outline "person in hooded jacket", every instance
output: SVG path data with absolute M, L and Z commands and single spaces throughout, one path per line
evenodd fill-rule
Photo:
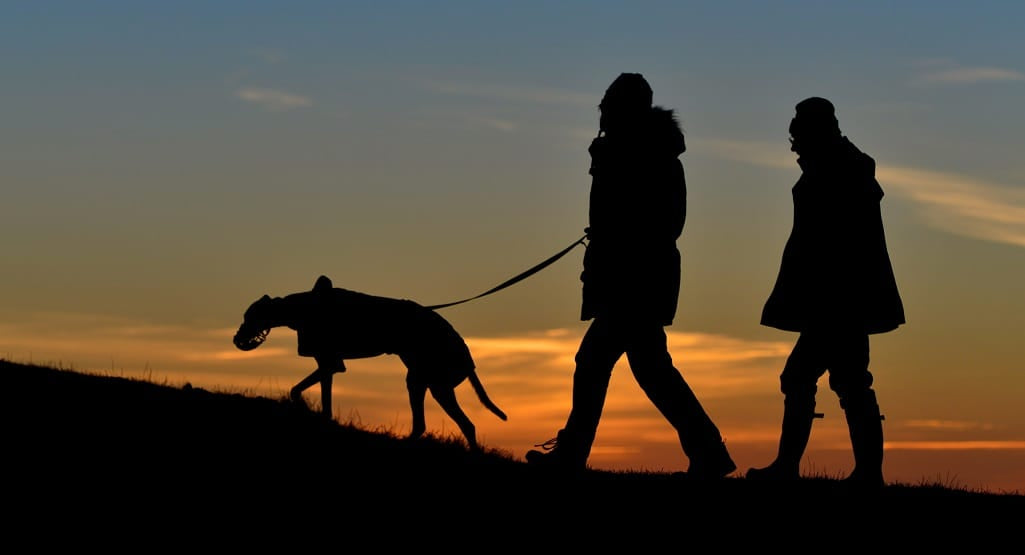
M 681 256 L 676 243 L 683 230 L 687 206 L 686 183 L 680 156 L 685 150 L 685 139 L 673 110 L 652 105 L 653 92 L 642 74 L 624 72 L 611 83 L 600 103 L 600 131 L 589 147 L 591 180 L 586 249 L 583 262 L 581 319 L 591 322 L 576 353 L 570 414 L 556 438 L 538 445 L 525 456 L 529 463 L 569 470 L 585 469 L 601 416 L 614 366 L 624 353 L 636 380 L 652 403 L 676 430 L 689 463 L 687 475 L 700 478 L 722 478 L 736 469 L 718 429 L 676 367 L 669 352 L 664 327 L 672 324 L 677 308 L 681 275 Z
M 832 102 L 820 97 L 810 97 L 798 103 L 790 126 L 791 150 L 797 154 L 801 175 L 792 189 L 793 227 L 784 248 L 777 278 L 761 314 L 762 325 L 800 334 L 779 377 L 784 400 L 782 427 L 776 459 L 767 467 L 750 469 L 745 476 L 750 479 L 789 480 L 799 478 L 799 465 L 809 439 L 815 416 L 817 381 L 828 371 L 830 389 L 837 394 L 848 424 L 855 465 L 847 481 L 871 487 L 884 485 L 882 419 L 869 366 L 869 335 L 890 332 L 905 323 L 904 309 L 887 249 L 880 206 L 884 193 L 875 176 L 875 161 L 841 133 Z

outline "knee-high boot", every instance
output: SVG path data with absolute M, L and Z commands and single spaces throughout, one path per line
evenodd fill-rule
M 880 487 L 885 485 L 882 469 L 884 445 L 882 423 L 883 418 L 874 391 L 870 389 L 864 392 L 845 398 L 843 404 L 849 430 L 855 463 L 854 469 L 845 481 L 869 487 Z
M 748 479 L 771 480 L 785 480 L 798 479 L 800 475 L 800 463 L 809 440 L 813 421 L 816 416 L 814 395 L 798 395 L 792 394 L 786 396 L 784 402 L 784 412 L 778 450 L 775 460 L 766 467 L 749 469 L 746 475 Z

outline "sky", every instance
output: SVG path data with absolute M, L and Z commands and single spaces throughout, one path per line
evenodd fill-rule
M 653 86 L 655 104 L 675 110 L 687 139 L 688 218 L 679 245 L 683 255 L 680 305 L 667 333 L 674 362 L 720 428 L 741 474 L 774 458 L 783 408 L 777 377 L 797 335 L 758 325 L 792 221 L 791 189 L 799 173 L 786 133 L 796 102 L 813 95 L 833 101 L 842 132 L 876 161 L 888 247 L 907 315 L 906 326 L 871 338 L 872 370 L 884 419 L 886 480 L 943 485 L 999 492 L 1025 492 L 1025 109 L 1025 5 L 1007 2 L 707 2 L 263 2 L 5 1 L 1 20 L 0 165 L 0 359 L 278 397 L 316 367 L 297 354 L 295 332 L 278 327 L 257 351 L 239 352 L 230 342 L 246 308 L 261 295 L 281 296 L 310 289 L 320 274 L 346 289 L 432 305 L 474 297 L 579 240 L 587 223 L 589 143 L 597 132 L 597 105 L 607 85 L 621 72 L 640 72 Z M 484 445 L 518 457 L 555 434 L 569 412 L 574 353 L 587 324 L 579 319 L 581 246 L 536 275 L 489 296 L 439 310 L 465 338 L 490 396 L 510 417 L 505 423 L 478 404 L 467 383 L 456 390 Z M 590 462 L 594 468 L 677 471 L 688 466 L 674 433 L 635 384 L 624 359 L 617 366 Z M 404 435 L 411 425 L 401 362 L 387 356 L 350 361 L 332 387 L 335 418 Z M 805 474 L 843 476 L 854 466 L 844 416 L 824 377 L 819 386 L 817 419 L 801 469 Z M 459 432 L 428 397 L 428 429 L 440 435 Z

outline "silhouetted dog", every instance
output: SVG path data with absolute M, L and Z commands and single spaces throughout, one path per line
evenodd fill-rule
M 316 358 L 318 369 L 291 388 L 291 398 L 301 403 L 303 391 L 320 382 L 323 412 L 330 416 L 332 374 L 345 371 L 344 360 L 397 354 L 407 369 L 406 382 L 412 414 L 412 439 L 425 434 L 424 400 L 427 390 L 456 423 L 472 449 L 479 449 L 474 426 L 458 404 L 455 394 L 456 386 L 468 379 L 483 405 L 504 421 L 508 417 L 489 398 L 475 371 L 475 363 L 463 339 L 451 325 L 435 311 L 412 301 L 375 296 L 334 287 L 327 276 L 320 276 L 312 290 L 275 298 L 265 295 L 256 301 L 245 311 L 244 320 L 233 338 L 236 347 L 247 352 L 263 343 L 272 328 L 286 325 L 297 332 L 299 355 Z

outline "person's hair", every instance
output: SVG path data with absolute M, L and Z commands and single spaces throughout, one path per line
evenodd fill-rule
M 599 106 L 603 109 L 611 107 L 616 108 L 622 108 L 634 110 L 651 108 L 653 101 L 653 93 L 649 84 L 640 73 L 622 73 L 613 81 L 606 91 Z

